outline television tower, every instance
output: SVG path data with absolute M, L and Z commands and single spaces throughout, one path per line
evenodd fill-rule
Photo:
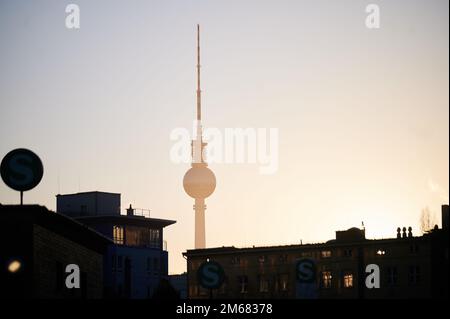
M 197 89 L 196 93 L 197 97 L 196 137 L 191 144 L 191 151 L 192 161 L 191 168 L 185 173 L 183 181 L 183 186 L 186 193 L 195 200 L 193 208 L 195 212 L 195 249 L 200 249 L 205 248 L 206 244 L 205 237 L 205 209 L 206 211 L 205 199 L 211 195 L 214 191 L 216 186 L 216 179 L 214 174 L 208 167 L 204 153 L 205 148 L 207 144 L 203 142 L 202 136 L 201 115 L 201 100 L 200 77 L 200 26 L 197 24 Z

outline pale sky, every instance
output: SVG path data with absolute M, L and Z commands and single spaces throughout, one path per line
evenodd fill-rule
M 196 23 L 202 27 L 203 126 L 217 128 L 279 128 L 279 170 L 273 175 L 261 175 L 257 164 L 211 164 L 217 180 L 217 189 L 207 201 L 206 236 L 207 247 L 289 244 L 318 242 L 334 239 L 335 231 L 365 224 L 368 238 L 394 237 L 398 226 L 412 226 L 414 234 L 419 234 L 420 210 L 429 206 L 440 226 L 440 204 L 448 203 L 449 183 L 449 33 L 448 0 L 263 1 L 259 0 L 209 1 L 112 1 L 0 0 L 0 158 L 14 148 L 25 147 L 35 151 L 44 162 L 44 177 L 38 186 L 24 195 L 25 203 L 37 203 L 55 210 L 56 194 L 96 190 L 122 193 L 122 209 L 130 205 L 151 209 L 153 217 L 177 220 L 164 232 L 168 244 L 170 273 L 182 273 L 187 266 L 180 253 L 194 246 L 194 223 L 193 200 L 184 193 L 181 180 L 189 164 L 173 164 L 168 153 L 174 143 L 169 137 L 172 130 L 179 127 L 191 128 L 195 113 L 195 59 Z M 81 29 L 72 31 L 65 27 L 65 6 L 70 3 L 78 4 L 81 11 Z M 366 29 L 366 6 L 370 3 L 379 4 L 381 12 L 381 29 Z M 19 203 L 19 194 L 0 182 L 0 203 Z

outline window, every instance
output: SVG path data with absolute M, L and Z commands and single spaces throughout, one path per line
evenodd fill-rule
M 387 283 L 392 286 L 396 284 L 397 283 L 398 275 L 397 271 L 397 267 L 388 267 L 387 270 Z
M 122 226 L 113 226 L 113 240 L 115 244 L 122 245 L 124 244 L 124 230 Z
M 279 290 L 284 292 L 288 290 L 289 274 L 281 274 L 279 277 Z
M 239 265 L 240 263 L 240 257 L 232 257 L 231 262 L 231 264 L 235 265 Z
M 125 244 L 128 246 L 148 247 L 155 248 L 161 248 L 160 231 L 159 229 L 150 229 L 142 227 L 130 226 L 126 226 L 126 240 Z
M 159 268 L 159 263 L 158 258 L 154 258 L 153 261 L 153 268 L 154 272 L 158 272 L 160 267 Z
M 418 244 L 414 243 L 415 244 L 411 244 L 410 247 L 410 253 L 415 254 L 419 251 L 419 247 Z
M 288 255 L 284 254 L 286 255 L 280 255 L 279 258 L 279 262 L 282 263 L 287 263 L 288 261 Z
M 210 296 L 211 290 L 209 289 L 207 289 L 201 286 L 199 287 L 199 291 L 198 295 L 201 296 Z
M 346 273 L 345 272 L 343 280 L 344 278 L 343 285 L 344 283 L 344 288 L 352 288 L 353 286 L 353 274 L 351 273 Z
M 332 275 L 331 271 L 323 271 L 322 273 L 321 280 L 322 288 L 329 289 L 327 288 L 331 288 L 332 280 Z
M 263 292 L 261 293 L 268 292 L 269 290 L 269 281 L 265 276 L 261 275 L 259 277 L 259 292 Z
M 411 266 L 409 267 L 408 276 L 408 283 L 412 285 L 417 284 L 420 282 L 420 270 L 419 266 Z
M 324 258 L 330 258 L 331 256 L 331 251 L 329 250 L 323 250 L 325 251 L 321 251 L 321 257 Z
M 112 271 L 114 272 L 116 271 L 117 263 L 117 257 L 114 253 L 111 257 L 111 263 Z
M 262 255 L 263 256 L 259 256 L 258 259 L 258 263 L 263 264 L 265 262 L 266 258 L 266 257 Z
M 352 249 L 344 249 L 344 257 L 352 257 Z
M 304 252 L 302 252 L 301 255 L 301 257 L 313 257 L 313 256 L 312 252 L 308 251 Z
M 146 269 L 148 273 L 151 272 L 152 264 L 152 259 L 153 258 L 149 257 L 147 259 Z
M 149 232 L 150 232 L 149 245 L 151 247 L 155 248 L 159 248 L 160 246 L 160 230 L 158 229 L 150 229 Z
M 122 271 L 123 267 L 123 258 L 122 256 L 118 256 L 117 261 L 117 269 L 120 273 Z
M 189 287 L 189 295 L 190 297 L 194 296 L 198 296 L 199 290 L 198 292 L 199 288 L 198 290 L 198 285 L 193 285 Z
M 219 294 L 226 294 L 226 292 L 227 288 L 226 290 L 227 284 L 225 280 L 219 288 L 218 291 Z
M 246 276 L 240 276 L 238 277 L 239 283 L 239 290 L 241 294 L 247 293 L 248 291 L 248 277 Z

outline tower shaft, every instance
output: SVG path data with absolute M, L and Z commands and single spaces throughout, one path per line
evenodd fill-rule
M 205 213 L 206 207 L 204 198 L 199 198 L 201 199 L 195 199 L 195 203 L 194 207 L 195 213 L 195 249 L 202 249 L 206 247 L 205 232 Z

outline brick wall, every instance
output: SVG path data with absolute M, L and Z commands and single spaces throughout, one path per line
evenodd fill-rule
M 33 225 L 33 296 L 39 298 L 101 298 L 103 294 L 103 256 L 100 254 L 52 232 L 38 225 Z M 80 267 L 81 277 L 85 277 L 80 284 L 86 283 L 85 288 L 75 289 L 66 289 L 65 282 L 66 277 L 65 268 L 69 264 L 76 264 Z

